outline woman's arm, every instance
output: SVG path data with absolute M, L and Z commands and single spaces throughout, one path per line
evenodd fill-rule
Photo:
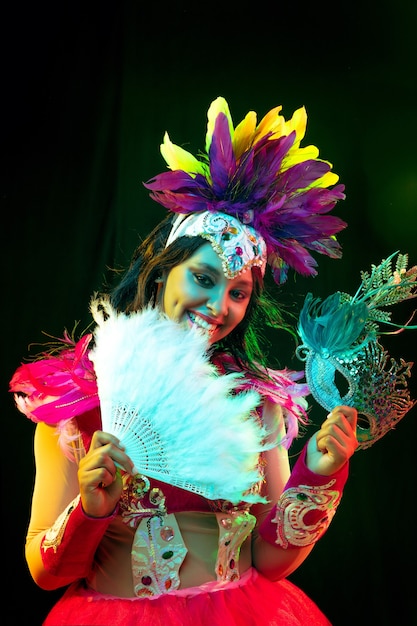
M 64 455 L 59 445 L 57 429 L 40 422 L 35 431 L 35 454 L 36 472 L 30 520 L 27 535 L 25 553 L 30 572 L 35 582 L 43 589 L 56 589 L 88 574 L 98 545 L 115 514 L 122 487 L 122 479 L 116 469 L 116 462 L 130 470 L 133 465 L 119 446 L 116 438 L 100 431 L 94 433 L 89 452 L 81 459 L 79 467 Z
M 44 589 L 54 589 L 68 584 L 73 581 L 73 576 L 59 578 L 55 576 L 51 576 L 45 569 L 43 561 L 41 544 L 48 529 L 52 527 L 57 519 L 79 493 L 76 463 L 70 461 L 63 453 L 58 442 L 58 433 L 56 428 L 40 422 L 36 427 L 34 442 L 34 450 L 36 471 L 30 519 L 26 538 L 25 555 L 30 572 L 35 582 Z
M 340 501 L 348 473 L 348 461 L 357 447 L 356 430 L 357 414 L 355 409 L 343 406 L 335 408 L 322 425 L 321 429 L 309 440 L 293 469 L 281 493 L 277 496 L 283 481 L 285 451 L 279 447 L 267 459 L 266 472 L 267 496 L 270 501 L 269 505 L 258 505 L 252 509 L 257 518 L 257 526 L 254 533 L 252 550 L 254 566 L 264 575 L 273 581 L 286 577 L 299 567 L 311 551 L 317 541 L 327 529 Z

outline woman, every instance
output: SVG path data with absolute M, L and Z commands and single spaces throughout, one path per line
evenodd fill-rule
M 315 262 L 305 248 L 340 257 L 334 234 L 346 225 L 342 221 L 325 215 L 344 194 L 341 185 L 328 189 L 337 180 L 328 163 L 318 160 L 315 147 L 299 148 L 306 122 L 302 109 L 287 123 L 275 108 L 257 125 L 252 113 L 234 129 L 226 101 L 220 97 L 210 106 L 205 159 L 199 161 L 166 139 L 161 151 L 172 169 L 147 183 L 153 198 L 172 211 L 135 251 L 129 270 L 109 297 L 94 297 L 91 308 L 97 324 L 95 334 L 82 337 L 75 345 L 67 335 L 61 351 L 20 367 L 10 383 L 19 409 L 37 423 L 35 439 L 36 478 L 26 546 L 27 563 L 34 580 L 43 590 L 69 587 L 45 620 L 44 625 L 233 624 L 330 624 L 320 608 L 285 578 L 302 563 L 327 528 L 340 501 L 348 473 L 349 459 L 357 448 L 355 408 L 336 405 L 317 432 L 309 439 L 291 472 L 287 450 L 307 417 L 306 386 L 298 382 L 300 373 L 267 369 L 256 335 L 261 318 L 279 325 L 280 317 L 264 291 L 263 279 L 268 262 L 277 282 L 284 283 L 289 266 L 305 274 L 315 274 Z M 133 433 L 142 440 L 151 431 L 144 455 L 136 457 L 116 427 L 141 412 Z M 162 469 L 154 469 L 148 460 L 153 454 Z M 132 395 L 139 406 L 132 410 Z

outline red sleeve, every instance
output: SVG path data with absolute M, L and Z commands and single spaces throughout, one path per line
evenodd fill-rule
M 268 516 L 261 524 L 259 528 L 259 534 L 266 541 L 274 545 L 279 545 L 284 548 L 306 546 L 316 542 L 326 531 L 335 513 L 342 496 L 343 490 L 348 476 L 349 462 L 345 463 L 339 471 L 329 476 L 319 475 L 309 470 L 305 462 L 307 448 L 305 446 L 294 467 L 282 494 L 277 503 L 272 509 Z

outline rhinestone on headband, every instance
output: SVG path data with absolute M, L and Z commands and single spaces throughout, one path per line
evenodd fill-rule
M 224 274 L 228 278 L 233 278 L 252 266 L 259 266 L 263 275 L 265 273 L 266 261 L 266 245 L 262 237 L 250 226 L 230 215 L 217 212 L 204 211 L 187 215 L 180 214 L 176 219 L 166 243 L 166 247 L 180 237 L 185 236 L 190 237 L 201 236 L 209 241 L 221 260 Z

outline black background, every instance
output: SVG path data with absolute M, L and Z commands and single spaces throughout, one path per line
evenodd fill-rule
M 260 117 L 280 103 L 285 117 L 304 104 L 308 115 L 306 144 L 318 145 L 321 157 L 330 160 L 346 187 L 347 199 L 334 211 L 350 224 L 339 237 L 345 251 L 342 261 L 321 260 L 318 278 L 290 280 L 278 297 L 287 304 L 298 306 L 307 290 L 323 297 L 339 289 L 353 294 L 359 284 L 361 272 L 397 250 L 410 253 L 410 265 L 417 262 L 417 204 L 415 39 L 416 9 L 415 2 L 309 3 L 200 3 L 180 2 L 143 8 L 143 3 L 126 0 L 116 3 L 15 4 L 2 12 L 2 144 L 1 221 L 3 342 L 1 351 L 2 411 L 5 428 L 2 448 L 3 564 L 3 622 L 38 625 L 61 592 L 45 592 L 36 588 L 27 571 L 23 551 L 34 473 L 32 443 L 34 425 L 17 412 L 8 391 L 8 381 L 33 342 L 45 342 L 44 332 L 59 336 L 77 320 L 89 324 L 88 304 L 91 294 L 102 286 L 110 269 L 125 266 L 139 239 L 164 216 L 163 208 L 151 201 L 141 182 L 166 168 L 158 149 L 166 129 L 172 140 L 194 151 L 204 146 L 206 111 L 218 94 L 227 98 L 235 124 L 251 109 Z M 290 577 L 317 602 L 335 626 L 368 623 L 383 625 L 416 624 L 414 569 L 415 563 L 416 407 L 394 429 L 369 449 L 355 453 L 345 494 L 331 527 L 305 563 Z M 270 336 L 272 364 L 298 368 L 290 339 L 277 333 Z M 385 340 L 392 357 L 413 361 L 416 353 L 415 330 Z M 406 321 L 414 308 L 411 302 L 398 306 L 397 321 Z M 324 413 L 315 406 L 311 418 L 318 424 Z M 417 397 L 415 377 L 411 382 L 413 397 Z

